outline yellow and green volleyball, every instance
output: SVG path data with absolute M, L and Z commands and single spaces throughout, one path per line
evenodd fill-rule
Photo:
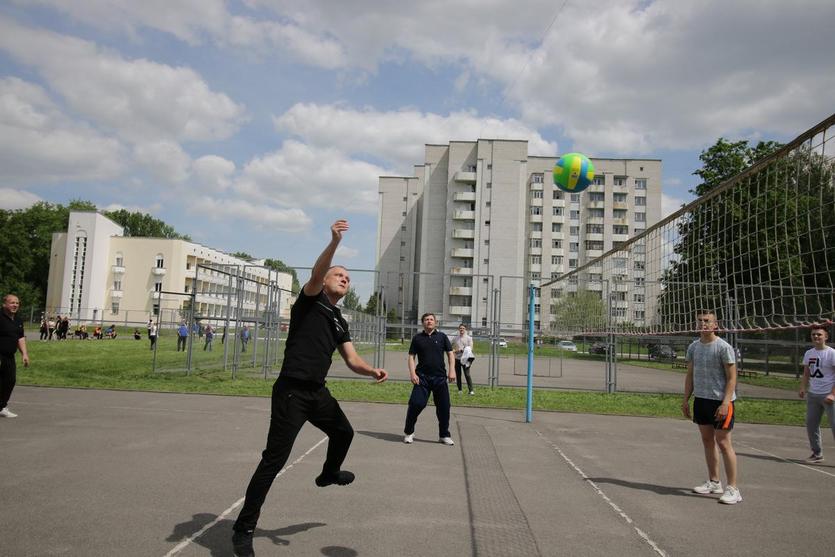
M 595 172 L 594 167 L 590 160 L 584 155 L 579 153 L 569 153 L 562 156 L 557 162 L 553 171 L 553 175 L 554 185 L 565 192 L 574 193 L 578 193 L 584 191 L 592 182 Z

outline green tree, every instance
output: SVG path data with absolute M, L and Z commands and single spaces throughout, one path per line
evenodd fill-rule
M 580 290 L 576 292 L 568 292 L 556 303 L 552 307 L 552 313 L 554 320 L 551 329 L 557 332 L 576 333 L 588 330 L 601 330 L 605 328 L 606 320 L 605 306 L 599 292 L 595 291 Z
M 277 271 L 291 274 L 292 278 L 292 291 L 296 293 L 300 292 L 301 288 L 295 269 L 286 265 L 282 260 L 268 258 L 264 260 L 264 265 Z
M 380 294 L 373 291 L 370 295 L 367 303 L 364 310 L 364 313 L 372 315 L 377 315 L 379 302 L 380 302 Z M 383 302 L 383 310 L 385 313 L 385 305 Z
M 359 297 L 355 289 L 351 286 L 343 299 L 343 304 L 346 309 L 354 310 L 358 311 L 362 311 L 362 308 Z
M 231 254 L 234 257 L 250 262 L 254 260 L 255 258 L 251 255 L 245 252 L 241 251 L 238 251 Z
M 191 241 L 191 239 L 188 235 L 180 234 L 171 226 L 162 221 L 148 214 L 139 212 L 131 212 L 123 209 L 112 211 L 107 211 L 103 212 L 104 215 L 124 228 L 124 232 L 125 236 L 139 237 L 151 237 L 158 238 L 179 239 Z

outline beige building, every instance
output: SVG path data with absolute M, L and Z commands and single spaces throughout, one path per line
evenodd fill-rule
M 276 272 L 205 246 L 185 240 L 123 236 L 123 228 L 97 212 L 71 211 L 67 233 L 53 233 L 47 296 L 47 312 L 51 315 L 69 315 L 77 322 L 141 323 L 162 312 L 163 320 L 178 320 L 186 316 L 193 298 L 195 317 L 215 321 L 239 315 L 243 318 L 264 312 L 268 305 L 279 308 L 282 317 L 289 317 L 292 276 L 287 273 Z M 278 288 L 267 288 L 273 282 Z
M 414 323 L 422 312 L 433 311 L 447 324 L 463 322 L 479 328 L 497 319 L 508 328 L 521 327 L 526 321 L 527 284 L 538 285 L 579 268 L 661 220 L 661 161 L 656 159 L 592 159 L 596 169 L 595 183 L 582 193 L 568 194 L 554 187 L 551 173 L 557 157 L 529 156 L 527 141 L 482 139 L 477 141 L 425 146 L 425 162 L 414 167 L 414 176 L 384 176 L 379 178 L 379 205 L 377 250 L 378 280 L 387 306 Z M 618 295 L 613 314 L 618 321 L 630 321 L 638 325 L 650 314 L 646 300 L 655 298 L 630 292 Z M 565 292 L 545 287 L 545 291 L 536 290 L 535 327 L 547 329 L 552 322 L 551 307 Z M 629 284 L 654 284 L 658 277 L 649 277 L 637 253 L 620 276 Z M 584 269 L 588 290 L 604 290 L 594 267 Z M 500 300 L 498 314 L 493 312 L 493 299 Z

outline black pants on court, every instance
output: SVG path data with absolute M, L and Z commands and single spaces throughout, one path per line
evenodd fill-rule
M 446 376 L 419 375 L 419 384 L 414 385 L 408 404 L 404 433 L 408 435 L 414 433 L 415 425 L 420 414 L 426 406 L 431 392 L 435 404 L 439 430 L 439 437 L 450 437 L 449 427 L 450 415 L 450 399 Z
M 472 392 L 473 388 L 471 376 L 470 371 L 470 367 L 462 364 L 460 359 L 456 359 L 455 362 L 456 380 L 458 391 L 462 391 L 462 374 L 465 375 L 468 388 L 468 391 Z
M 0 410 L 4 409 L 7 405 L 11 397 L 11 395 L 16 383 L 16 363 L 14 354 L 10 355 L 0 354 Z
M 327 453 L 322 471 L 328 475 L 339 472 L 348 452 L 354 433 L 350 423 L 327 388 L 323 385 L 279 377 L 273 386 L 270 424 L 266 447 L 248 486 L 243 507 L 234 526 L 235 531 L 254 531 L 263 504 L 274 480 L 288 459 L 297 435 L 306 421 L 323 431 L 329 438 Z

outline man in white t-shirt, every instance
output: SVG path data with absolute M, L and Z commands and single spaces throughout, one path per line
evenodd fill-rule
M 812 326 L 811 331 L 811 339 L 814 346 L 806 352 L 803 359 L 804 370 L 799 393 L 800 398 L 805 398 L 807 403 L 806 426 L 812 454 L 805 461 L 809 463 L 818 463 L 824 460 L 822 452 L 820 424 L 823 413 L 826 413 L 835 438 L 835 408 L 832 403 L 835 399 L 835 350 L 825 344 L 828 339 L 828 331 L 823 326 Z
M 686 358 L 687 370 L 682 411 L 686 417 L 691 418 L 689 399 L 694 394 L 692 418 L 699 428 L 709 475 L 708 481 L 692 489 L 696 494 L 722 494 L 718 502 L 725 504 L 735 504 L 743 500 L 737 486 L 737 461 L 731 438 L 735 416 L 734 407 L 736 379 L 736 361 L 733 347 L 715 334 L 718 327 L 715 313 L 710 310 L 697 313 L 697 320 L 701 336 L 688 347 Z M 727 482 L 724 491 L 720 480 L 720 453 L 724 464 Z

